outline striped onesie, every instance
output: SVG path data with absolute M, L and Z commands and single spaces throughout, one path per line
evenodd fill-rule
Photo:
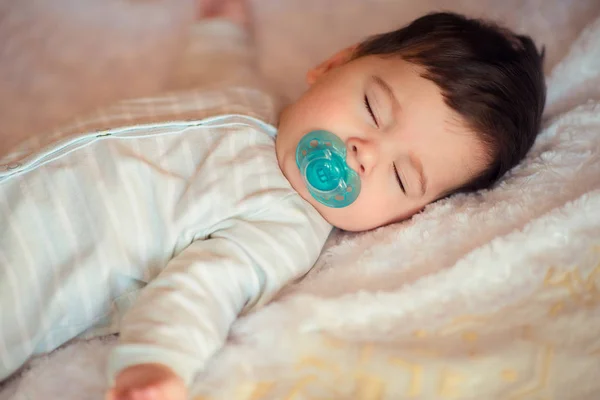
M 295 192 L 279 169 L 274 146 L 276 130 L 264 112 L 271 98 L 254 89 L 238 87 L 225 90 L 208 90 L 158 98 L 134 100 L 70 128 L 83 134 L 62 133 L 47 143 L 32 143 L 0 160 L 0 381 L 21 367 L 31 356 L 48 352 L 73 338 L 120 332 L 120 341 L 109 357 L 109 375 L 111 379 L 125 367 L 142 363 L 161 363 L 171 368 L 188 384 L 223 343 L 231 325 L 240 313 L 265 303 L 284 285 L 308 272 L 318 256 L 332 227 Z M 124 127 L 98 130 L 98 126 Z

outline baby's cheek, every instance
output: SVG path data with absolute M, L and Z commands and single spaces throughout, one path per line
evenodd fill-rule
M 395 193 L 380 189 L 367 191 L 361 195 L 357 201 L 357 209 L 356 214 L 360 214 L 363 226 L 370 225 L 371 229 L 402 221 L 408 219 L 422 209 L 422 204 L 410 199 L 405 195 L 401 193 Z
M 385 203 L 378 199 L 368 195 L 368 193 L 363 193 L 352 205 L 330 212 L 332 216 L 332 220 L 335 220 L 334 225 L 342 229 L 352 231 L 364 231 L 376 228 L 385 224 L 390 220 L 389 209 L 384 206 Z

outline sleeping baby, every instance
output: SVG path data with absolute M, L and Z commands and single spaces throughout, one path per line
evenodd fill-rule
M 333 227 L 350 231 L 364 231 L 406 220 L 429 204 L 452 194 L 488 188 L 519 162 L 531 148 L 540 126 L 545 97 L 542 58 L 531 40 L 490 23 L 450 13 L 437 13 L 424 16 L 395 31 L 381 34 L 343 50 L 307 73 L 308 91 L 282 111 L 275 125 L 258 111 L 273 97 L 240 86 L 206 92 L 193 106 L 208 113 L 203 119 L 167 121 L 81 133 L 29 151 L 10 154 L 0 175 L 0 380 L 12 375 L 33 356 L 46 353 L 71 340 L 119 332 L 119 341 L 109 356 L 109 399 L 186 399 L 188 385 L 223 344 L 235 318 L 268 302 L 283 286 L 305 274 L 312 267 Z M 218 2 L 196 28 L 208 36 L 246 43 L 249 25 L 243 1 Z M 225 44 L 212 47 L 220 51 L 229 47 Z

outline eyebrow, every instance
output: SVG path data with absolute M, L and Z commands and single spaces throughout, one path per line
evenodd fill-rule
M 413 168 L 417 171 L 419 183 L 420 185 L 420 191 L 421 191 L 420 195 L 423 196 L 426 194 L 427 190 L 427 183 L 428 183 L 425 175 L 423 171 L 422 163 L 420 161 L 415 155 L 411 153 L 409 157 L 410 163 Z

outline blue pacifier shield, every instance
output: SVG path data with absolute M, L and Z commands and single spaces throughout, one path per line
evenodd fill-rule
M 300 140 L 296 150 L 296 161 L 310 194 L 319 202 L 329 207 L 336 208 L 346 207 L 355 201 L 360 192 L 360 179 L 357 173 L 346 164 L 346 147 L 339 137 L 329 132 L 322 130 L 317 130 L 309 133 Z

